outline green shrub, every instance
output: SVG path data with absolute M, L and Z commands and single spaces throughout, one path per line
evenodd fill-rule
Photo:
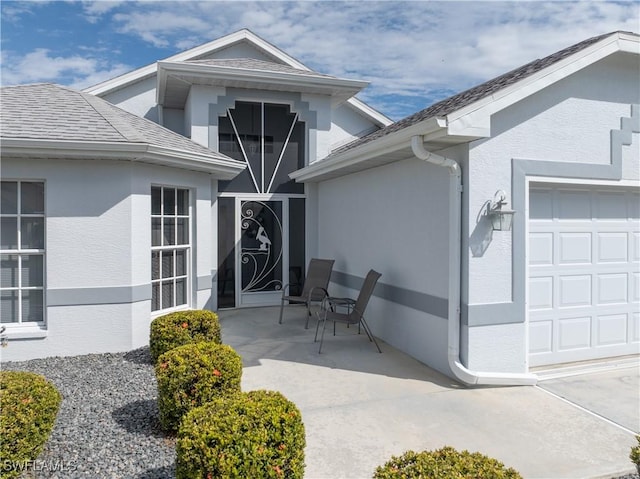
M 1 371 L 0 376 L 0 455 L 3 465 L 0 469 L 0 477 L 5 478 L 17 477 L 26 463 L 35 460 L 41 452 L 53 428 L 62 397 L 55 387 L 42 376 L 29 372 Z
M 150 327 L 150 352 L 152 360 L 155 364 L 160 355 L 176 347 L 191 343 L 208 342 L 221 343 L 221 337 L 219 321 L 216 313 L 205 310 L 190 310 L 171 313 L 159 317 L 153 320 Z
M 640 473 L 640 435 L 636 435 L 636 439 L 638 443 L 637 445 L 631 448 L 631 451 L 629 456 L 631 460 L 636 466 L 636 468 L 638 472 L 639 475 Z
M 158 390 L 158 404 L 161 426 L 167 431 L 176 431 L 183 415 L 193 408 L 201 405 L 221 395 L 239 392 L 242 372 L 242 361 L 240 357 L 230 346 L 207 342 L 202 342 L 178 347 L 161 355 L 155 367 Z
M 491 479 L 521 479 L 520 473 L 511 468 L 507 468 L 500 462 L 476 452 L 472 453 L 465 451 L 460 452 L 451 447 L 443 447 L 442 449 L 417 453 L 413 451 L 407 451 L 402 456 L 394 457 L 383 466 L 378 467 L 372 479 Z
M 256 479 L 271 478 L 302 479 L 304 471 L 304 449 L 306 444 L 304 427 L 300 413 L 295 405 L 278 392 L 268 391 L 253 391 L 219 398 L 201 407 L 194 409 L 184 417 L 178 433 L 177 443 L 176 478 L 181 479 L 220 478 L 249 478 Z

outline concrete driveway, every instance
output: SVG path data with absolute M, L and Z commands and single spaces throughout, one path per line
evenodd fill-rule
M 313 342 L 315 322 L 305 331 L 304 322 L 305 308 L 287 307 L 283 325 L 278 324 L 278 308 L 237 309 L 220 312 L 223 341 L 236 349 L 244 361 L 243 390 L 267 389 L 280 391 L 300 408 L 306 428 L 306 479 L 371 478 L 377 466 L 407 450 L 435 449 L 447 445 L 489 455 L 516 469 L 526 478 L 611 478 L 635 470 L 627 455 L 635 440 L 632 431 L 638 431 L 638 367 L 627 367 L 595 375 L 550 379 L 535 387 L 515 387 L 467 389 L 382 342 L 380 355 L 364 335 L 357 335 L 357 328 L 338 327 L 338 336 L 327 335 L 321 356 Z

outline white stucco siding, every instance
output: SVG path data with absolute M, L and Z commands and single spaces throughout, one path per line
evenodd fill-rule
M 375 295 L 367 311 L 367 319 L 376 335 L 398 348 L 441 371 L 446 371 L 446 304 L 448 293 L 448 174 L 446 170 L 414 159 L 367 170 L 318 184 L 318 240 L 320 257 L 335 259 L 334 271 L 362 279 L 371 268 L 383 273 L 380 281 L 386 294 L 392 295 L 391 301 Z M 330 294 L 356 296 L 360 285 L 346 286 L 332 281 Z M 414 295 L 416 309 L 392 300 L 403 294 Z M 437 302 L 445 308 L 437 311 L 440 316 L 429 313 Z
M 330 132 L 331 144 L 331 149 L 335 149 L 352 141 L 377 128 L 373 122 L 368 120 L 356 111 L 352 107 L 345 103 L 334 109 L 332 115 L 332 123 Z
M 191 191 L 191 294 L 188 302 L 192 308 L 215 307 L 215 299 L 211 294 L 211 277 L 216 261 L 215 229 L 212 220 L 212 180 L 208 174 L 126 161 L 36 160 L 2 158 L 2 180 L 40 180 L 45 182 L 45 256 L 46 264 L 45 283 L 46 333 L 37 338 L 26 339 L 9 333 L 10 346 L 2 351 L 2 360 L 24 360 L 39 357 L 121 351 L 125 351 L 147 344 L 151 318 L 151 189 L 153 185 L 187 188 Z
M 153 75 L 135 83 L 127 85 L 123 88 L 99 96 L 105 100 L 133 114 L 150 120 L 159 123 L 158 109 L 156 101 L 156 80 L 157 74 Z
M 468 233 L 463 239 L 463 247 L 468 255 L 468 263 L 462 268 L 467 285 L 463 302 L 468 309 L 464 356 L 470 368 L 482 371 L 526 372 L 528 365 L 526 318 L 526 237 L 528 185 L 524 178 L 532 176 L 547 178 L 551 181 L 571 183 L 576 180 L 588 186 L 590 182 L 606 181 L 614 186 L 620 176 L 620 162 L 614 159 L 612 132 L 620 130 L 622 119 L 631 117 L 632 105 L 640 102 L 640 92 L 637 85 L 638 56 L 614 55 L 550 86 L 493 115 L 491 119 L 491 137 L 469 144 L 468 183 L 465 188 L 467 216 L 464 220 Z M 515 207 L 514 231 L 493 231 L 483 212 L 497 190 L 505 190 L 509 208 Z M 622 148 L 622 179 L 638 179 L 638 159 L 637 146 L 625 144 Z M 500 355 L 493 354 L 499 348 Z
M 622 158 L 622 180 L 640 181 L 640 133 L 634 132 L 632 134 L 631 145 L 622 145 L 622 150 L 621 154 Z
M 640 93 L 637 87 L 637 73 L 629 72 L 633 68 L 616 57 L 592 66 L 535 94 L 492 117 L 491 138 L 470 144 L 469 183 L 467 192 L 469 212 L 468 223 L 470 237 L 467 246 L 470 250 L 469 275 L 472 284 L 469 289 L 469 304 L 511 301 L 511 233 L 491 231 L 485 220 L 476 221 L 488 202 L 500 188 L 505 191 L 510 205 L 513 194 L 511 190 L 512 177 L 511 164 L 513 159 L 522 159 L 570 163 L 607 165 L 611 163 L 611 131 L 619 129 L 622 118 L 631 116 L 630 105 L 640 101 Z M 617 91 L 611 91 L 611 85 L 615 85 Z

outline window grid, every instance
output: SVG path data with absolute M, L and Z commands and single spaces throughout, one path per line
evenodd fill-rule
M 152 274 L 152 311 L 161 311 L 175 309 L 189 304 L 189 269 L 191 248 L 189 190 L 170 187 L 153 186 L 152 191 L 152 246 L 151 250 Z
M 2 199 L 3 205 L 0 215 L 3 230 L 10 225 L 5 219 L 13 220 L 14 228 L 10 230 L 8 234 L 5 230 L 0 248 L 0 264 L 2 265 L 0 289 L 1 306 L 0 321 L 4 324 L 44 323 L 45 234 L 44 229 L 45 222 L 44 203 L 44 182 L 38 181 L 2 181 Z M 31 205 L 23 205 L 24 185 L 34 185 L 42 191 L 42 206 L 37 198 L 30 198 Z M 24 270 L 31 267 L 27 261 L 38 258 L 41 266 L 34 267 L 39 274 L 35 277 L 30 269 L 26 280 Z M 9 211 L 13 203 L 10 197 L 4 195 L 5 191 L 10 194 L 10 185 L 15 185 L 15 212 Z M 34 212 L 26 213 L 22 211 L 29 207 L 34 208 L 34 204 L 41 207 Z M 37 233 L 38 222 L 41 227 L 41 233 Z M 28 222 L 29 218 L 37 221 Z M 35 295 L 30 292 L 41 292 Z M 33 233 L 33 237 L 29 237 L 29 233 Z M 4 244 L 8 240 L 12 244 Z M 24 284 L 27 282 L 37 284 Z M 13 305 L 17 303 L 17 308 Z

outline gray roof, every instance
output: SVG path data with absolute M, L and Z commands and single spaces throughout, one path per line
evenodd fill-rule
M 613 34 L 626 33 L 637 36 L 637 34 L 629 32 L 613 32 L 590 38 L 546 57 L 531 62 L 486 82 L 438 102 L 431 106 L 361 138 L 355 140 L 333 151 L 329 156 L 333 156 L 392 133 L 434 117 L 443 117 L 475 102 L 489 96 L 566 58 Z
M 138 143 L 200 155 L 205 155 L 213 159 L 235 161 L 225 155 L 215 152 L 153 122 L 125 111 L 95 96 L 55 84 L 33 84 L 29 85 L 8 86 L 0 88 L 0 137 L 5 138 L 64 141 L 89 142 Z
M 190 60 L 183 62 L 186 63 L 237 69 L 248 70 L 255 70 L 267 72 L 271 72 L 320 77 L 321 78 L 338 78 L 332 76 L 309 70 L 305 70 L 293 67 L 289 65 L 278 63 L 248 58 L 237 58 L 235 59 L 216 59 L 194 60 Z

